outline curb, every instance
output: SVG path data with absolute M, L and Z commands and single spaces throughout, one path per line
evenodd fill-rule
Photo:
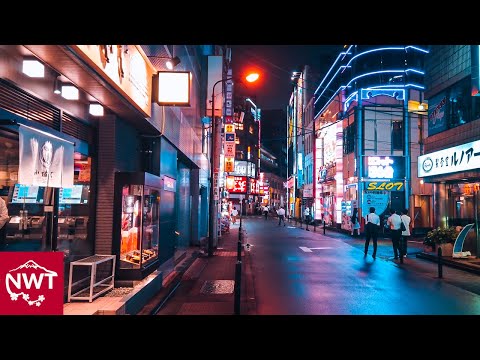
M 184 274 L 190 267 L 199 256 L 200 258 L 200 254 L 197 250 L 196 252 L 192 253 L 190 257 L 185 259 L 178 264 L 175 268 L 165 279 L 162 288 L 136 315 L 154 315 L 159 312 L 165 303 L 173 294 L 178 286 L 179 286 Z
M 480 266 L 466 263 L 464 263 L 446 258 L 442 258 L 442 264 L 456 269 L 465 271 L 478 275 L 480 275 Z M 424 252 L 416 253 L 416 257 L 419 258 L 431 261 L 431 262 L 438 263 L 438 258 L 436 255 L 432 255 Z

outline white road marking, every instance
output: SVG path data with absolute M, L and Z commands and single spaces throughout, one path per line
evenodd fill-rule
M 286 228 L 296 228 L 293 226 L 289 226 Z
M 311 250 L 315 250 L 320 249 L 318 250 L 327 249 L 333 249 L 333 247 L 322 247 L 310 248 L 301 246 L 299 247 L 302 251 L 307 252 L 314 252 Z

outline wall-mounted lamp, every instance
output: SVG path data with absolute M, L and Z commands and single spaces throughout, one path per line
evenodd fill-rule
M 159 71 L 165 70 L 165 66 L 168 70 L 171 70 L 178 65 L 181 61 L 179 57 L 177 56 L 173 57 L 159 56 L 150 55 L 152 56 L 148 56 L 155 68 Z M 160 61 L 156 59 L 161 59 Z
M 24 59 L 23 62 L 22 72 L 28 76 L 30 77 L 37 78 L 43 78 L 45 74 L 45 67 L 40 61 L 33 59 Z
M 170 70 L 171 70 L 178 65 L 181 61 L 179 57 L 177 56 L 174 57 L 174 58 L 167 60 L 166 65 L 166 67 Z
M 62 84 L 60 80 L 60 75 L 57 75 L 54 81 L 54 90 L 53 90 L 55 94 L 61 94 L 61 86 Z
M 89 108 L 89 113 L 94 116 L 103 116 L 104 114 L 104 108 L 101 104 L 95 103 L 90 103 Z
M 62 97 L 68 100 L 78 100 L 79 98 L 79 93 L 78 88 L 77 88 L 73 85 L 69 84 L 67 85 L 63 84 L 61 87 L 61 93 Z

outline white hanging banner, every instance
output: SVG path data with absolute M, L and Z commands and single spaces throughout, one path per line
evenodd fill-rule
M 30 186 L 67 187 L 73 187 L 74 173 L 74 144 L 70 142 L 36 129 L 22 125 L 19 129 L 19 162 L 18 183 Z

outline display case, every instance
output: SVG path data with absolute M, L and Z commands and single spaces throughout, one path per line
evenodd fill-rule
M 160 177 L 147 173 L 141 172 L 135 173 L 117 172 L 115 178 L 115 232 L 114 247 L 118 255 L 118 279 L 123 280 L 138 280 L 142 279 L 158 267 L 159 231 Z

